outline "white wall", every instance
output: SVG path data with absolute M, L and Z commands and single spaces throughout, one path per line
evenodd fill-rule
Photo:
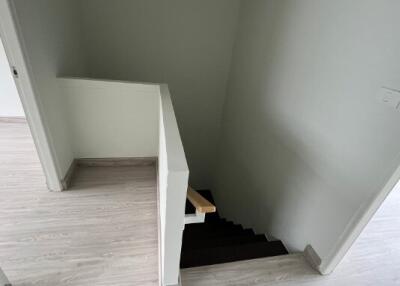
M 16 16 L 19 23 L 22 39 L 27 51 L 26 58 L 33 77 L 33 83 L 44 120 L 47 126 L 57 163 L 60 179 L 65 175 L 73 159 L 73 155 L 70 138 L 66 122 L 66 116 L 61 95 L 58 88 L 56 75 L 72 74 L 79 77 L 84 71 L 83 53 L 80 44 L 79 13 L 77 13 L 77 0 L 13 0 Z
M 236 0 L 164 0 L 83 0 L 82 5 L 82 18 L 86 51 L 89 77 L 149 82 L 162 82 L 168 84 L 173 98 L 173 102 L 191 172 L 191 181 L 194 188 L 205 188 L 210 186 L 210 179 L 214 169 L 217 141 L 221 119 L 223 102 L 226 94 L 226 84 L 228 75 L 240 1 Z
M 178 286 L 180 269 L 180 258 L 184 225 L 185 211 L 185 206 L 189 172 L 173 107 L 169 90 L 167 85 L 161 85 L 159 125 L 159 147 L 158 170 L 158 184 L 159 200 L 160 222 L 161 237 L 160 246 L 161 259 L 160 263 L 161 267 L 161 286 Z
M 11 73 L 10 68 L 3 44 L 0 38 L 0 117 L 23 117 L 24 113 L 16 87 Z
M 253 0 L 243 2 L 224 116 L 215 186 L 217 205 L 224 216 L 283 240 L 291 251 L 302 251 L 307 244 L 311 244 L 323 260 L 330 256 L 345 230 L 355 217 L 358 210 L 362 210 L 381 189 L 400 162 L 399 154 L 400 138 L 400 113 L 378 102 L 376 98 L 381 86 L 393 80 L 400 85 L 400 20 L 398 16 L 400 2 L 396 0 L 339 0 L 335 1 L 327 0 Z
M 73 152 L 75 158 L 137 157 L 156 157 L 158 153 L 158 133 L 159 85 L 95 80 L 89 79 L 65 78 L 59 80 L 59 86 L 65 101 L 66 118 L 69 125 Z

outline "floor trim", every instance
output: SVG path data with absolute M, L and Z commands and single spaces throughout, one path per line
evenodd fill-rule
M 75 158 L 71 163 L 70 167 L 69 167 L 67 172 L 63 179 L 61 181 L 61 185 L 62 183 L 63 190 L 68 190 L 71 186 L 73 177 L 75 172 L 76 172 L 77 165 L 77 161 Z
M 157 224 L 158 244 L 158 271 L 159 275 L 158 276 L 159 280 L 158 282 L 159 286 L 163 286 L 162 283 L 162 267 L 161 260 L 162 262 L 161 247 L 161 223 L 160 204 L 160 196 L 159 179 L 160 181 L 159 172 L 159 163 L 157 158 L 155 165 L 156 163 L 156 174 L 157 194 Z
M 85 167 L 110 167 L 133 166 L 150 166 L 157 165 L 157 157 L 119 157 L 117 158 L 78 158 L 73 160 L 65 176 L 61 181 L 62 186 L 64 190 L 68 190 L 71 186 L 73 178 L 77 168 L 80 166 Z
M 27 121 L 26 117 L 21 116 L 9 117 L 1 117 L 0 115 L 0 122 L 5 123 L 27 123 Z
M 80 158 L 76 159 L 77 163 L 78 166 L 95 167 L 101 167 L 122 166 L 146 166 L 155 165 L 158 158 L 154 157 L 119 157 L 117 158 Z
M 315 270 L 322 274 L 320 270 L 320 266 L 322 261 L 318 254 L 317 253 L 313 248 L 311 245 L 307 245 L 304 251 L 304 255 L 305 259 L 310 266 Z

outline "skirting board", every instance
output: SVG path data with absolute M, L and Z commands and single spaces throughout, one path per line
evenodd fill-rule
M 158 278 L 159 283 L 158 284 L 159 286 L 163 286 L 162 275 L 162 251 L 161 246 L 162 248 L 161 241 L 161 223 L 160 202 L 160 192 L 159 183 L 160 179 L 159 174 L 159 163 L 157 159 L 156 164 L 156 172 L 157 192 L 157 224 L 158 244 Z
M 82 158 L 76 159 L 77 161 L 77 165 L 79 166 L 94 167 L 98 167 L 103 166 L 101 167 L 123 166 L 146 166 L 155 165 L 157 161 L 157 157 L 124 157 L 122 158 Z
M 0 117 L 0 122 L 5 123 L 27 123 L 27 122 L 26 118 L 21 116 L 22 117 L 17 116 L 19 117 Z
M 155 165 L 157 161 L 157 157 L 136 157 L 138 158 L 130 157 L 123 158 L 82 158 L 74 159 L 71 164 L 65 176 L 61 181 L 62 186 L 64 190 L 68 190 L 71 186 L 74 174 L 79 166 L 88 167 L 109 167 L 132 166 L 150 166 Z
M 74 174 L 77 166 L 77 161 L 75 158 L 71 163 L 71 164 L 65 176 L 61 181 L 61 184 L 63 188 L 63 190 L 68 190 L 71 185 L 73 177 Z
M 317 253 L 313 248 L 311 245 L 307 245 L 304 251 L 304 256 L 309 265 L 315 270 L 319 272 L 322 276 L 322 274 L 320 270 L 320 266 L 322 261 L 318 254 Z

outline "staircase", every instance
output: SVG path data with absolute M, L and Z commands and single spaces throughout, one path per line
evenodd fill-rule
M 181 257 L 181 268 L 185 268 L 224 263 L 242 260 L 246 260 L 265 257 L 283 255 L 288 253 L 281 241 L 268 241 L 264 234 L 257 234 L 251 229 L 245 229 L 240 225 L 219 217 L 218 212 L 206 214 L 205 223 L 191 224 L 186 225 L 184 230 Z M 209 201 L 214 204 L 214 200 L 210 191 L 206 190 L 197 192 Z M 190 214 L 195 212 L 194 208 L 188 200 L 186 203 L 186 214 Z

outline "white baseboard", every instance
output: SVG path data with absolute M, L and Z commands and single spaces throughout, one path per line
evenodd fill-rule
M 62 180 L 61 181 L 61 185 L 62 183 L 63 190 L 67 190 L 70 188 L 72 181 L 73 176 L 75 172 L 77 166 L 77 162 L 75 158 L 71 163 L 71 164 L 66 174 Z
M 78 167 L 79 166 L 84 166 L 88 167 L 93 166 L 91 167 L 98 166 L 104 166 L 108 167 L 115 166 L 142 166 L 155 165 L 157 161 L 157 157 L 122 157 L 120 158 L 80 158 L 76 159 Z
M 304 251 L 304 256 L 306 260 L 312 268 L 322 274 L 320 270 L 320 266 L 322 262 L 321 258 L 313 248 L 311 245 L 307 245 Z
M 26 124 L 27 122 L 27 121 L 26 117 L 22 116 L 5 117 L 0 116 L 0 122 L 5 123 L 22 123 Z
M 156 157 L 126 157 L 122 158 L 78 158 L 73 160 L 67 172 L 61 182 L 64 191 L 70 188 L 72 180 L 78 166 L 91 167 L 108 167 L 131 166 L 145 166 L 154 165 L 158 162 Z

